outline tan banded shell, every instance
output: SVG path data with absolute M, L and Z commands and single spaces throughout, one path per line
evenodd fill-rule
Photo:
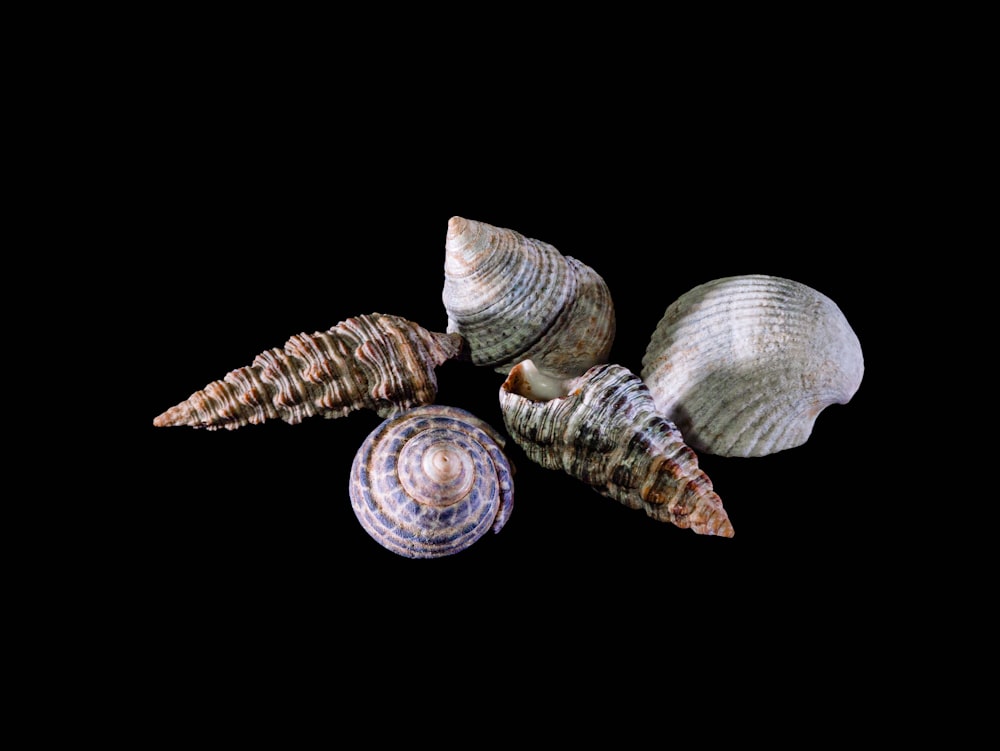
M 579 375 L 594 364 L 606 362 L 615 336 L 615 314 L 610 292 L 602 276 L 579 260 L 564 255 L 551 244 L 524 236 L 517 231 L 455 216 L 449 221 L 446 240 L 445 279 L 442 297 L 448 318 L 447 331 L 461 334 L 468 343 L 472 361 L 506 375 L 513 364 L 530 358 L 541 371 L 564 377 Z
M 846 404 L 858 390 L 865 370 L 860 342 L 840 308 L 829 297 L 802 283 L 770 275 L 742 275 L 716 279 L 691 289 L 672 303 L 656 326 L 643 358 L 641 374 L 661 412 L 681 430 L 686 442 L 699 451 L 724 456 L 764 456 L 806 443 L 819 413 L 832 403 Z
M 418 407 L 383 421 L 365 440 L 353 460 L 350 481 L 350 496 L 354 512 L 365 531 L 384 548 L 408 558 L 435 558 L 455 554 L 468 548 L 488 531 L 499 532 L 511 514 L 514 499 L 513 468 L 503 452 L 504 438 L 490 425 L 464 409 L 437 404 Z
M 326 331 L 292 336 L 281 349 L 273 348 L 258 355 L 251 365 L 233 370 L 154 419 L 155 427 L 189 426 L 211 430 L 235 428 L 277 419 L 293 424 L 313 415 L 336 419 L 358 409 L 372 409 L 383 418 L 435 400 L 437 392 L 436 367 L 459 354 L 463 344 L 460 335 L 434 332 L 398 316 L 373 313 L 345 319 Z
M 506 430 L 531 460 L 546 468 L 563 471 L 599 492 L 633 509 L 641 509 L 652 518 L 703 534 L 732 537 L 734 532 L 727 513 L 708 476 L 698 466 L 697 456 L 684 442 L 676 427 L 658 413 L 648 390 L 639 377 L 623 366 L 612 364 L 595 365 L 580 377 L 560 381 L 541 374 L 529 359 L 513 367 L 500 390 L 500 403 Z

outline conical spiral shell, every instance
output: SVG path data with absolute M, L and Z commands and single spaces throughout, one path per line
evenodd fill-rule
M 503 452 L 504 438 L 487 423 L 465 410 L 443 405 L 418 407 L 383 421 L 365 440 L 353 460 L 350 483 L 350 497 L 355 514 L 365 531 L 383 547 L 408 558 L 434 558 L 454 554 L 468 548 L 488 531 L 499 532 L 511 514 L 514 496 L 513 469 Z
M 236 428 L 277 418 L 293 425 L 314 414 L 336 419 L 362 407 L 374 410 L 383 418 L 418 405 L 433 403 L 437 392 L 436 367 L 459 354 L 463 344 L 460 335 L 432 332 L 402 317 L 373 313 L 346 319 L 324 332 L 294 335 L 281 349 L 273 348 L 258 355 L 251 365 L 233 370 L 154 419 L 155 427 L 190 426 L 211 430 Z
M 460 333 L 468 343 L 472 361 L 506 375 L 513 364 L 530 358 L 541 371 L 564 377 L 579 375 L 594 364 L 606 362 L 615 336 L 615 314 L 610 292 L 603 278 L 589 266 L 558 251 L 553 245 L 526 237 L 516 231 L 454 216 L 449 222 L 446 241 L 445 282 L 442 296 L 448 319 L 447 331 Z
M 644 510 L 650 517 L 702 534 L 732 537 L 734 533 L 728 515 L 708 476 L 699 468 L 696 454 L 685 444 L 675 426 L 657 412 L 650 393 L 639 377 L 623 366 L 612 364 L 596 365 L 578 378 L 561 381 L 549 378 L 538 372 L 531 361 L 522 362 L 511 370 L 500 391 L 501 410 L 507 431 L 528 457 L 545 468 L 561 470 L 630 508 Z
M 827 296 L 797 281 L 766 275 L 744 275 L 717 279 L 691 289 L 673 302 L 657 325 L 643 358 L 641 374 L 661 412 L 678 426 L 687 442 L 698 451 L 724 456 L 764 456 L 805 443 L 821 410 L 834 403 L 846 404 L 859 388 L 865 368 L 860 342 L 839 307 Z

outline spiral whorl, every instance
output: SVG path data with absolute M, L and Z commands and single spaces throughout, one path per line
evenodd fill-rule
M 383 421 L 363 442 L 352 464 L 350 487 L 351 504 L 361 525 L 371 537 L 388 550 L 409 558 L 433 558 L 454 554 L 467 548 L 491 529 L 496 533 L 506 524 L 513 506 L 513 470 L 502 450 L 504 439 L 490 425 L 463 409 L 435 404 L 413 409 Z
M 620 365 L 608 364 L 595 366 L 578 378 L 565 380 L 562 390 L 555 388 L 551 379 L 542 378 L 529 360 L 514 366 L 499 392 L 505 428 L 528 457 L 545 468 L 561 470 L 631 508 L 644 510 L 649 516 L 701 534 L 733 537 L 733 528 L 709 477 L 699 468 L 695 452 L 685 445 L 676 427 L 658 414 L 649 391 L 638 376 Z
M 211 430 L 222 428 L 230 430 L 276 418 L 295 425 L 313 414 L 335 419 L 361 408 L 374 409 L 382 418 L 412 407 L 433 402 L 437 392 L 436 367 L 459 354 L 463 343 L 459 335 L 433 332 L 398 316 L 375 313 L 346 319 L 325 332 L 293 335 L 281 349 L 270 349 L 257 356 L 251 365 L 230 372 L 221 380 L 214 381 L 154 419 L 156 427 L 189 426 Z
M 513 364 L 531 358 L 541 370 L 564 377 L 582 374 L 591 365 L 606 361 L 615 335 L 615 315 L 610 293 L 604 280 L 591 268 L 542 241 L 528 238 L 516 231 L 454 216 L 449 222 L 446 240 L 445 279 L 442 297 L 448 317 L 447 331 L 459 333 L 468 342 L 472 361 L 506 375 Z

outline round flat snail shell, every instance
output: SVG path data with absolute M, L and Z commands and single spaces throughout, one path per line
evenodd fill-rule
M 384 548 L 408 558 L 435 558 L 454 554 L 468 548 L 488 531 L 498 532 L 506 524 L 513 507 L 513 467 L 503 452 L 504 438 L 487 423 L 463 409 L 434 404 L 414 408 L 383 421 L 364 441 L 353 461 L 350 479 L 350 496 L 354 512 L 365 531 Z
M 800 282 L 768 275 L 743 275 L 718 278 L 689 290 L 671 304 L 655 328 L 642 361 L 641 375 L 661 412 L 681 430 L 686 442 L 698 450 L 716 455 L 746 457 L 763 456 L 803 444 L 809 438 L 818 414 L 832 403 L 846 404 L 858 390 L 865 370 L 860 341 L 840 309 L 829 297 Z
M 459 354 L 462 347 L 461 336 L 430 331 L 400 316 L 373 313 L 345 319 L 326 331 L 292 336 L 281 349 L 274 348 L 259 354 L 251 365 L 231 371 L 221 380 L 216 380 L 154 419 L 156 427 L 185 426 L 215 430 L 222 428 L 231 430 L 277 418 L 293 425 L 312 415 L 338 418 L 358 409 L 372 409 L 383 417 L 436 400 L 437 387 L 436 367 Z
M 562 470 L 602 494 L 631 508 L 644 510 L 649 517 L 701 534 L 731 537 L 735 534 L 727 513 L 708 476 L 699 468 L 696 454 L 684 442 L 676 427 L 658 413 L 648 389 L 639 377 L 623 366 L 612 364 L 596 365 L 577 378 L 559 380 L 540 372 L 529 359 L 514 366 L 500 389 L 501 410 L 508 433 L 530 459 L 547 469 Z
M 513 364 L 530 358 L 540 370 L 564 377 L 579 375 L 594 364 L 606 362 L 615 336 L 615 313 L 609 289 L 600 274 L 573 257 L 565 256 L 549 243 L 527 237 L 513 230 L 459 217 L 450 218 L 446 240 L 445 279 L 442 297 L 448 318 L 447 332 L 459 334 L 468 342 L 472 363 L 489 367 L 505 375 Z

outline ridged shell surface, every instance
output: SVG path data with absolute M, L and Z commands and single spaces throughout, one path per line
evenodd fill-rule
M 512 467 L 503 452 L 504 438 L 487 423 L 464 409 L 435 404 L 416 408 L 383 421 L 365 440 L 353 460 L 350 481 L 350 495 L 354 512 L 365 531 L 383 547 L 402 556 L 412 558 L 435 558 L 454 554 L 466 549 L 490 530 L 499 532 L 512 512 L 514 493 Z
M 512 365 L 531 358 L 539 369 L 554 375 L 577 376 L 595 364 L 606 362 L 615 336 L 615 314 L 610 292 L 601 275 L 575 258 L 565 256 L 551 244 L 524 236 L 517 231 L 455 216 L 449 222 L 446 240 L 445 282 L 442 296 L 448 319 L 447 331 L 460 333 L 468 343 L 472 361 L 506 375 Z
M 463 344 L 460 335 L 432 332 L 413 322 L 397 316 L 374 313 L 346 319 L 324 332 L 294 335 L 281 349 L 274 348 L 257 355 L 252 364 L 232 371 L 154 419 L 157 427 L 189 426 L 211 430 L 222 428 L 231 430 L 277 418 L 293 425 L 314 414 L 333 419 L 362 408 L 372 409 L 383 417 L 435 401 L 437 390 L 436 367 L 459 354 Z
M 865 368 L 860 342 L 841 310 L 829 297 L 800 282 L 768 275 L 742 275 L 716 279 L 689 290 L 670 305 L 655 328 L 642 361 L 641 375 L 661 412 L 678 426 L 688 444 L 699 451 L 724 456 L 763 456 L 800 445 L 809 438 L 819 412 L 834 403 L 846 404 L 859 388 Z
M 529 458 L 545 468 L 561 470 L 585 483 L 598 492 L 629 507 L 644 510 L 650 517 L 702 534 L 732 537 L 734 533 L 727 513 L 708 476 L 698 466 L 697 456 L 684 442 L 676 427 L 658 413 L 649 391 L 639 377 L 623 366 L 612 364 L 596 365 L 578 378 L 562 381 L 546 378 L 528 360 L 512 368 L 500 391 L 500 403 L 506 430 Z

